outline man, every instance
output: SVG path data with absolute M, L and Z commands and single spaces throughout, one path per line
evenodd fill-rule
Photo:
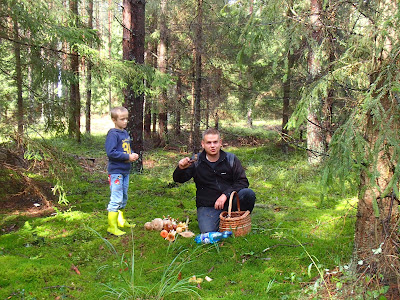
M 196 185 L 196 203 L 199 228 L 202 233 L 219 230 L 219 216 L 221 212 L 228 209 L 230 194 L 234 191 L 238 192 L 241 210 L 245 211 L 247 210 L 252 211 L 254 207 L 256 197 L 254 192 L 248 188 L 249 183 L 244 170 L 238 158 L 233 154 L 221 150 L 222 142 L 219 131 L 213 128 L 210 128 L 203 132 L 201 144 L 204 151 L 198 154 L 197 159 L 193 159 L 186 157 L 180 160 L 173 174 L 173 181 L 183 183 L 193 178 Z M 237 211 L 236 196 L 232 201 L 232 211 Z

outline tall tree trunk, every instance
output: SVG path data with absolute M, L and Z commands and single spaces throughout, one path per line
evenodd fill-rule
M 123 3 L 123 60 L 135 61 L 138 64 L 144 64 L 144 58 L 145 26 L 145 0 L 124 0 Z M 129 119 L 127 128 L 132 138 L 132 149 L 139 154 L 139 159 L 135 165 L 137 173 L 143 170 L 142 156 L 143 152 L 143 113 L 144 95 L 143 93 L 137 94 L 129 84 L 128 87 L 124 89 L 125 105 L 129 112 Z
M 65 118 L 69 121 L 69 114 L 70 114 L 68 105 L 69 93 L 69 88 L 67 84 L 64 84 L 65 80 L 64 81 L 63 73 L 67 73 L 69 71 L 70 67 L 68 59 L 68 45 L 67 41 L 63 41 L 62 44 L 62 56 L 61 69 L 59 73 L 59 78 L 57 86 L 58 89 L 61 89 L 61 93 L 58 94 L 62 101 L 63 106 L 63 110 L 65 114 Z M 65 16 L 61 16 L 62 22 L 64 26 L 68 26 L 67 21 Z M 68 4 L 66 0 L 62 0 L 63 7 L 64 7 L 66 11 L 68 8 Z
M 192 66 L 191 71 L 191 94 L 190 111 L 189 132 L 189 147 L 194 153 L 196 148 L 195 144 L 196 144 L 194 129 L 195 109 L 195 57 L 195 52 L 193 48 Z
M 147 97 L 145 98 L 144 109 L 145 114 L 144 119 L 144 135 L 146 139 L 150 138 L 151 136 L 151 119 L 152 113 L 151 115 L 152 107 L 152 101 L 150 97 Z
M 176 86 L 177 99 L 175 107 L 176 107 L 175 112 L 175 133 L 176 135 L 180 135 L 181 131 L 181 110 L 183 94 L 182 93 L 182 77 L 179 73 L 178 76 Z
M 323 135 L 322 127 L 320 123 L 320 114 L 321 108 L 319 103 L 311 103 L 308 109 L 307 124 L 307 137 L 308 159 L 309 164 L 313 165 L 318 164 L 322 161 L 323 155 L 325 149 Z M 309 72 L 312 78 L 316 78 L 320 71 L 320 62 L 316 56 L 317 50 L 321 42 L 321 36 L 322 24 L 321 19 L 322 5 L 321 0 L 311 0 L 311 9 L 310 22 L 313 29 L 312 36 L 313 42 L 308 59 L 308 66 Z
M 69 134 L 75 137 L 79 143 L 81 138 L 80 131 L 80 102 L 79 79 L 79 56 L 75 48 L 71 47 L 70 65 L 71 71 L 74 75 L 74 79 L 70 84 L 70 93 L 69 116 Z M 79 26 L 78 4 L 78 0 L 70 0 L 69 4 L 70 12 L 74 15 L 75 19 L 75 26 Z
M 370 77 L 370 84 L 376 92 L 372 94 L 372 99 L 379 99 L 379 116 L 376 116 L 372 110 L 367 112 L 364 138 L 368 141 L 368 151 L 372 153 L 366 153 L 366 163 L 370 162 L 373 156 L 375 163 L 369 163 L 361 174 L 360 189 L 355 232 L 355 246 L 354 250 L 355 262 L 362 261 L 362 264 L 354 264 L 360 273 L 374 274 L 378 282 L 384 280 L 383 284 L 389 286 L 397 296 L 400 291 L 399 285 L 400 275 L 399 247 L 400 243 L 399 230 L 400 215 L 399 208 L 399 181 L 398 176 L 399 156 L 391 139 L 382 140 L 380 137 L 388 131 L 395 132 L 400 132 L 400 121 L 398 117 L 398 101 L 389 89 L 383 96 L 381 90 L 387 77 L 378 75 L 382 72 L 386 73 L 384 64 L 393 64 L 392 43 L 398 40 L 394 31 L 386 28 L 385 36 L 380 34 L 385 31 L 381 28 L 376 28 L 377 35 L 374 37 L 378 51 L 374 52 L 381 54 L 373 59 L 375 68 Z M 382 1 L 382 16 L 389 17 L 399 12 L 395 1 Z M 377 174 L 377 178 L 371 178 L 373 174 Z
M 330 141 L 331 141 L 334 130 L 332 124 L 333 112 L 334 90 L 333 88 L 330 88 L 327 95 L 322 108 L 322 112 L 324 117 L 323 127 L 324 135 L 324 140 L 325 152 L 327 152 L 329 147 Z
M 155 112 L 158 111 L 157 106 L 158 104 L 155 98 L 148 95 L 145 100 L 145 108 L 144 129 L 146 138 L 152 138 L 150 137 L 156 138 L 157 134 L 156 133 L 156 126 L 157 128 L 156 122 L 157 118 Z M 154 68 L 157 68 L 157 55 L 155 55 L 157 52 L 157 42 L 153 41 L 154 40 L 149 40 L 147 45 L 146 56 L 145 61 L 146 59 L 146 64 Z M 153 10 L 151 18 L 150 16 L 151 21 L 149 25 L 149 34 L 150 34 L 156 31 L 158 27 L 158 12 L 155 10 Z M 153 131 L 151 130 L 153 125 Z
M 294 62 L 294 55 L 292 52 L 291 38 L 291 34 L 289 34 L 289 38 L 287 41 L 287 51 L 286 58 L 287 62 L 286 77 L 283 83 L 283 95 L 282 118 L 282 132 L 283 138 L 282 149 L 283 153 L 288 154 L 288 144 L 287 139 L 288 131 L 286 127 L 289 119 L 290 97 L 291 97 L 292 69 Z M 288 7 L 286 15 L 287 17 L 286 26 L 287 32 L 290 32 L 293 14 L 292 11 L 293 1 L 288 1 Z
M 18 134 L 22 135 L 24 131 L 24 117 L 23 119 L 24 113 L 23 101 L 22 88 L 22 74 L 21 53 L 20 44 L 17 42 L 20 40 L 19 35 L 19 28 L 17 18 L 16 20 L 16 16 L 13 21 L 14 41 L 14 51 L 16 63 L 15 64 L 16 77 L 17 93 L 17 116 L 18 130 Z
M 85 109 L 86 117 L 86 133 L 90 134 L 91 130 L 91 109 L 92 87 L 92 76 L 91 72 L 92 68 L 92 63 L 91 59 L 88 59 L 87 66 L 87 73 L 86 90 L 87 88 L 86 97 L 86 111 Z M 89 0 L 88 7 L 88 27 L 93 30 L 93 0 Z
M 202 74 L 202 20 L 203 16 L 202 10 L 203 0 L 197 0 L 197 19 L 195 31 L 194 52 L 194 76 L 195 74 L 194 83 L 194 115 L 193 138 L 193 151 L 197 153 L 200 149 L 200 143 L 201 135 L 200 137 L 201 107 L 201 92 L 202 82 L 201 78 Z
M 157 113 L 153 112 L 152 115 L 152 133 L 154 137 L 156 136 L 157 132 Z M 153 103 L 154 105 L 154 102 Z M 154 109 L 154 106 L 153 107 Z
M 151 96 L 147 96 L 145 97 L 144 110 L 144 114 L 145 112 L 144 119 L 144 135 L 147 140 L 151 137 L 151 126 L 152 108 L 153 102 Z M 152 52 L 154 51 L 153 47 L 153 43 L 149 41 L 147 44 L 147 48 L 145 58 L 145 63 L 150 66 L 155 67 L 153 61 L 153 56 Z
M 254 127 L 253 126 L 252 113 L 252 109 L 250 108 L 248 108 L 247 115 L 247 126 L 250 128 Z
M 167 26 L 166 22 L 167 6 L 167 0 L 161 0 L 160 9 L 159 27 L 160 33 L 160 41 L 158 47 L 158 61 L 157 61 L 159 72 L 166 74 L 167 70 Z M 167 93 L 166 89 L 162 89 L 161 93 L 159 97 L 159 128 L 160 145 L 163 146 L 165 145 L 165 138 L 168 131 L 167 126 Z
M 290 107 L 291 87 L 291 68 L 293 67 L 294 61 L 294 55 L 290 53 L 290 51 L 288 48 L 287 56 L 287 60 L 286 79 L 283 83 L 283 95 L 282 118 L 282 132 L 283 138 L 282 149 L 283 153 L 288 153 L 288 144 L 287 139 L 288 131 L 286 127 L 287 123 L 288 123 L 290 111 L 289 112 Z
M 112 58 L 112 8 L 112 0 L 108 0 L 108 54 L 110 61 Z M 112 105 L 112 91 L 111 74 L 109 74 L 108 93 L 108 99 L 109 107 L 109 111 L 111 111 Z
M 205 111 L 204 117 L 205 119 L 205 127 L 208 128 L 209 128 L 209 124 L 210 106 L 210 96 L 211 84 L 209 81 L 204 88 L 204 101 L 206 106 Z
M 330 86 L 328 92 L 322 108 L 323 118 L 324 138 L 325 152 L 327 152 L 331 141 L 334 130 L 333 129 L 332 119 L 333 117 L 333 108 L 334 96 L 335 92 L 333 88 Z M 329 73 L 332 73 L 333 63 L 335 61 L 334 44 L 334 38 L 331 34 L 328 41 L 329 43 L 328 49 L 329 53 Z
M 213 114 L 214 120 L 214 128 L 219 129 L 219 122 L 218 107 L 219 105 L 222 101 L 222 69 L 218 68 L 216 72 L 215 88 L 216 94 L 216 98 L 218 103 L 215 107 L 214 105 L 214 116 Z
M 359 273 L 375 274 L 383 277 L 386 283 L 390 286 L 398 286 L 398 281 L 400 277 L 400 263 L 398 257 L 398 253 L 400 241 L 398 233 L 398 228 L 400 220 L 398 195 L 393 187 L 387 190 L 388 185 L 395 175 L 396 169 L 399 165 L 396 161 L 396 156 L 393 147 L 388 140 L 383 142 L 378 139 L 379 131 L 387 130 L 385 123 L 391 122 L 390 118 L 398 111 L 396 100 L 390 102 L 389 95 L 385 95 L 380 102 L 387 115 L 387 120 L 380 120 L 381 124 L 377 123 L 372 112 L 367 114 L 367 120 L 365 136 L 369 143 L 369 149 L 374 149 L 379 148 L 379 152 L 376 156 L 377 158 L 376 165 L 370 164 L 366 170 L 361 174 L 359 199 L 357 209 L 357 218 L 355 227 L 354 250 L 354 265 Z M 400 124 L 398 122 L 390 129 L 398 132 L 400 129 Z M 376 174 L 378 171 L 379 176 L 375 179 L 370 178 L 371 174 Z M 397 191 L 399 189 L 398 184 L 395 183 Z M 355 262 L 362 261 L 362 265 Z
M 33 88 L 33 71 L 32 66 L 30 63 L 27 67 L 27 71 L 28 91 L 28 95 L 29 93 L 28 100 L 29 111 L 28 114 L 28 123 L 32 123 L 35 119 L 36 115 L 35 111 L 36 111 L 34 95 Z M 28 45 L 28 55 L 31 56 L 33 55 L 32 47 Z M 30 39 L 31 35 L 29 31 L 26 34 L 27 38 Z

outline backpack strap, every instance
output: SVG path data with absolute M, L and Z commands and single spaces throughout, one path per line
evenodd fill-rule
M 196 168 L 197 168 L 200 162 L 200 158 L 199 160 L 200 154 L 202 152 L 198 152 L 200 153 L 197 153 L 197 160 L 196 160 L 194 165 L 195 167 Z
M 233 168 L 234 161 L 234 157 L 235 157 L 233 153 L 227 152 L 226 151 L 227 157 L 227 159 L 229 163 L 231 168 Z

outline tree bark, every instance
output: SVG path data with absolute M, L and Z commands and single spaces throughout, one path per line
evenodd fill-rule
M 252 111 L 252 110 L 250 107 L 247 112 L 247 126 L 250 128 L 254 127 L 253 126 Z
M 153 136 L 156 136 L 157 132 L 157 115 L 154 111 L 152 114 L 152 130 Z
M 151 129 L 152 113 L 152 109 L 153 101 L 150 95 L 145 97 L 144 110 L 144 135 L 145 139 L 147 139 L 151 138 Z M 152 52 L 154 51 L 152 42 L 148 42 L 146 52 L 145 59 L 145 63 L 150 66 L 155 67 Z
M 160 9 L 159 27 L 160 33 L 160 41 L 158 45 L 158 62 L 157 60 L 158 69 L 161 73 L 166 74 L 167 72 L 167 26 L 166 22 L 167 6 L 167 0 L 161 0 Z M 167 116 L 167 105 L 168 101 L 167 96 L 167 89 L 163 88 L 159 97 L 159 128 L 158 126 L 160 141 L 160 146 L 165 146 L 165 138 L 168 131 Z
M 218 108 L 219 104 L 223 101 L 222 96 L 222 79 L 223 75 L 221 67 L 216 70 L 215 88 L 216 94 L 216 98 L 218 103 L 213 107 L 214 126 L 218 131 L 219 127 L 219 121 Z
M 201 102 L 202 72 L 202 20 L 203 16 L 202 10 L 203 0 L 197 0 L 197 19 L 195 31 L 194 52 L 194 113 L 193 136 L 193 152 L 197 153 L 200 149 L 200 143 L 201 135 L 200 137 L 201 107 Z
M 400 129 L 400 121 L 398 117 L 398 102 L 388 88 L 383 96 L 381 89 L 385 84 L 386 76 L 377 76 L 387 68 L 385 64 L 393 64 L 392 57 L 393 48 L 392 43 L 397 42 L 397 36 L 393 30 L 387 29 L 384 35 L 382 29 L 376 28 L 377 35 L 374 39 L 377 47 L 380 51 L 373 52 L 380 54 L 374 57 L 374 70 L 370 76 L 370 86 L 375 86 L 375 91 L 372 95 L 373 99 L 380 99 L 379 104 L 380 116 L 376 116 L 372 110 L 366 113 L 365 138 L 369 144 L 367 148 L 365 169 L 361 174 L 359 198 L 354 242 L 355 246 L 354 250 L 355 262 L 364 262 L 360 264 L 353 263 L 360 273 L 375 274 L 378 281 L 384 280 L 384 285 L 389 285 L 390 289 L 397 290 L 393 293 L 398 294 L 400 290 L 398 285 L 400 276 L 399 248 L 400 242 L 398 231 L 400 219 L 398 192 L 399 188 L 399 181 L 396 173 L 399 166 L 398 155 L 395 150 L 396 146 L 389 138 L 382 141 L 380 137 L 388 131 L 398 133 Z M 381 3 L 382 15 L 389 18 L 399 12 L 395 1 L 385 1 Z M 384 47 L 379 43 L 383 41 Z M 372 177 L 375 173 L 377 177 Z
M 146 139 L 147 139 L 151 137 L 151 114 L 152 102 L 150 98 L 148 97 L 146 97 L 144 105 L 144 109 L 145 113 L 144 118 L 144 135 Z
M 17 95 L 17 116 L 18 130 L 18 134 L 22 135 L 24 132 L 24 110 L 22 90 L 22 74 L 21 53 L 20 44 L 16 41 L 20 41 L 19 34 L 19 30 L 18 21 L 15 16 L 13 20 L 14 41 L 14 51 L 16 63 L 15 64 L 16 77 Z
M 91 72 L 92 68 L 92 63 L 91 59 L 88 59 L 87 63 L 86 90 L 87 88 L 86 95 L 86 108 L 85 112 L 86 118 L 86 133 L 90 135 L 91 129 L 91 109 L 92 87 L 92 76 Z M 88 7 L 88 28 L 93 29 L 93 0 L 89 0 Z
M 366 128 L 366 137 L 369 141 L 370 149 L 379 147 L 380 151 L 377 155 L 376 170 L 380 174 L 375 180 L 371 180 L 370 176 L 375 170 L 375 166 L 371 164 L 361 175 L 361 185 L 357 210 L 357 218 L 355 232 L 355 262 L 362 261 L 362 265 L 356 265 L 360 273 L 365 272 L 384 276 L 385 280 L 396 283 L 396 281 L 400 276 L 400 264 L 398 258 L 398 251 L 400 242 L 398 234 L 398 228 L 400 219 L 399 210 L 399 199 L 392 187 L 387 194 L 383 193 L 392 179 L 397 166 L 395 159 L 393 148 L 386 140 L 382 146 L 378 141 L 379 130 L 384 130 L 381 126 L 377 127 L 374 118 L 373 114 L 368 114 Z M 388 95 L 381 103 L 387 112 L 391 111 L 396 112 L 397 108 L 391 106 Z M 396 131 L 400 131 L 400 124 L 396 124 Z M 393 114 L 389 113 L 389 118 Z
M 157 121 L 156 113 L 158 103 L 155 98 L 150 96 L 146 96 L 145 103 L 145 109 L 144 128 L 145 138 L 149 139 L 152 137 L 156 139 L 158 144 L 158 139 L 156 129 L 157 125 L 156 121 Z M 157 68 L 157 41 L 149 40 L 147 44 L 146 54 L 145 61 L 146 59 L 146 64 L 154 68 Z M 158 27 L 158 11 L 153 10 L 150 19 L 151 21 L 149 25 L 149 34 L 155 32 Z M 153 131 L 151 130 L 153 125 Z
M 145 0 L 124 0 L 123 3 L 123 60 L 135 61 L 138 64 L 144 64 L 144 58 L 145 26 Z M 135 163 L 135 167 L 133 171 L 141 172 L 143 169 L 142 157 L 143 151 L 143 115 L 144 93 L 137 94 L 129 84 L 128 86 L 124 91 L 125 105 L 129 112 L 129 117 L 127 129 L 132 138 L 132 149 L 139 154 L 139 160 Z
M 108 0 L 108 54 L 110 61 L 112 58 L 112 8 L 111 10 L 112 4 L 112 0 Z M 111 74 L 109 74 L 108 93 L 108 97 L 109 111 L 111 111 L 112 105 L 112 91 Z
M 178 76 L 176 86 L 177 99 L 175 107 L 176 107 L 175 112 L 175 133 L 176 135 L 180 135 L 181 131 L 181 110 L 183 94 L 182 93 L 182 79 L 180 74 L 178 74 Z
M 205 102 L 205 113 L 204 111 L 205 126 L 208 130 L 209 126 L 209 122 L 210 108 L 210 95 L 211 85 L 209 81 L 205 86 L 203 83 L 204 89 L 203 97 L 203 102 Z
M 71 71 L 74 75 L 74 79 L 70 84 L 70 89 L 69 122 L 69 134 L 75 137 L 79 143 L 81 138 L 80 129 L 80 102 L 79 79 L 79 56 L 75 48 L 71 46 L 70 65 Z M 78 4 L 78 0 L 70 0 L 69 4 L 70 12 L 74 15 L 75 19 L 75 26 L 79 26 Z
M 294 64 L 294 55 L 291 48 L 291 37 L 287 41 L 287 52 L 286 56 L 287 64 L 286 73 L 286 77 L 283 83 L 283 95 L 282 118 L 282 132 L 283 138 L 282 149 L 283 153 L 288 154 L 288 144 L 287 139 L 288 131 L 286 127 L 289 119 L 290 111 L 289 112 L 290 104 L 291 91 L 292 75 L 292 68 Z M 289 6 L 287 10 L 286 17 L 287 15 L 286 27 L 289 33 L 291 26 L 293 14 L 292 11 L 293 1 L 289 1 L 288 4 Z
M 320 112 L 321 108 L 319 103 L 310 103 L 307 119 L 307 137 L 308 159 L 309 164 L 313 165 L 321 163 L 325 148 L 322 128 L 320 122 Z M 310 53 L 308 59 L 308 67 L 311 78 L 315 78 L 320 72 L 320 62 L 316 56 L 317 49 L 320 45 L 321 41 L 321 36 L 322 24 L 321 19 L 322 5 L 321 0 L 311 0 L 311 9 L 310 22 L 313 29 L 312 34 L 313 42 L 312 40 L 313 45 L 310 50 Z
M 189 148 L 193 151 L 194 151 L 196 142 L 195 137 L 194 128 L 195 108 L 195 57 L 195 52 L 193 48 L 192 66 L 191 69 L 191 95 L 190 110 L 189 131 Z
M 322 111 L 323 115 L 324 141 L 325 148 L 325 152 L 327 152 L 334 132 L 333 119 L 333 108 L 335 91 L 333 87 L 330 86 L 327 93 L 327 96 L 323 104 Z M 337 36 L 337 32 L 329 32 L 327 40 L 328 46 L 327 46 L 329 54 L 329 63 L 328 71 L 331 75 L 333 71 L 333 67 L 335 60 L 335 36 Z M 330 26 L 332 27 L 331 31 L 335 31 L 335 26 Z M 329 19 L 325 22 L 329 23 Z

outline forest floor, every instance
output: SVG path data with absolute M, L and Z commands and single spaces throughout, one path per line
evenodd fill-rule
M 43 174 L 47 172 L 48 166 L 42 163 L 37 163 L 33 166 L 26 162 L 23 150 L 12 150 L 0 147 L 0 171 L 3 172 L 0 178 L 1 187 L 0 196 L 0 214 L 21 214 L 33 217 L 50 215 L 55 212 L 54 207 L 57 207 L 58 198 L 54 193 L 50 193 L 52 185 L 49 182 L 28 177 L 24 174 L 28 171 L 33 168 L 37 175 Z M 267 141 L 261 136 L 242 136 L 231 133 L 225 135 L 224 142 L 224 147 L 235 147 L 264 145 Z M 90 162 L 84 158 L 80 157 L 76 157 L 78 163 L 79 163 L 90 172 L 95 172 L 99 166 L 106 166 L 106 158 L 102 157 L 96 158 L 96 164 Z M 95 130 L 103 130 L 107 128 L 104 124 L 111 125 L 110 122 L 104 122 L 103 118 L 99 119 L 95 117 Z M 280 125 L 264 125 L 263 130 L 279 132 Z M 151 166 L 151 160 L 142 162 L 147 166 Z M 180 150 L 177 146 L 174 147 L 170 146 L 169 149 L 174 150 Z M 6 232 L 12 229 L 1 228 Z
M 28 171 L 28 164 L 24 163 L 24 154 L 19 151 L 11 151 L 1 147 L 0 151 L 3 155 L 3 159 L 0 163 L 0 169 L 1 175 L 0 179 L 1 183 L 0 214 L 21 214 L 32 217 L 47 216 L 54 212 L 53 206 L 57 204 L 57 198 L 51 192 L 51 183 L 41 180 L 37 180 L 26 175 Z M 17 228 L 12 227 L 10 228 L 1 228 L 4 233 Z M 36 166 L 37 171 L 40 172 L 40 167 Z
M 163 282 L 165 274 L 159 274 L 166 262 L 174 262 L 184 249 L 195 255 L 190 268 L 182 267 L 178 275 L 206 274 L 214 280 L 209 283 L 198 284 L 198 292 L 203 299 L 225 298 L 230 299 L 317 299 L 349 299 L 378 298 L 386 293 L 386 299 L 397 299 L 398 294 L 390 294 L 378 284 L 371 292 L 361 288 L 351 290 L 345 288 L 347 282 L 352 282 L 345 268 L 346 261 L 350 261 L 355 217 L 354 199 L 335 190 L 328 192 L 325 200 L 321 200 L 321 191 L 318 185 L 319 171 L 306 167 L 304 152 L 292 148 L 288 155 L 281 155 L 276 132 L 278 124 L 257 126 L 252 130 L 231 128 L 224 133 L 224 147 L 238 155 L 247 169 L 247 174 L 258 199 L 252 218 L 253 230 L 247 237 L 225 242 L 216 247 L 196 248 L 192 241 L 180 240 L 170 245 L 160 242 L 158 233 L 146 232 L 142 225 L 156 216 L 170 215 L 182 218 L 190 217 L 190 227 L 195 233 L 197 226 L 193 201 L 193 184 L 175 185 L 171 183 L 171 175 L 176 161 L 184 155 L 181 141 L 171 141 L 167 148 L 154 150 L 147 149 L 144 161 L 145 174 L 132 176 L 130 217 L 138 224 L 131 235 L 120 239 L 106 238 L 106 243 L 120 253 L 135 248 L 135 264 L 140 267 L 136 281 L 143 284 Z M 99 138 L 85 138 L 80 146 L 66 139 L 52 141 L 64 152 L 72 151 L 68 155 L 83 171 L 65 172 L 70 181 L 65 186 L 69 201 L 67 206 L 58 203 L 60 197 L 52 192 L 56 186 L 43 179 L 48 175 L 49 161 L 28 159 L 25 151 L 0 147 L 0 215 L 4 217 L 1 225 L 0 244 L 0 258 L 8 271 L 6 279 L 0 279 L 0 294 L 10 299 L 30 293 L 31 297 L 91 299 L 115 291 L 111 284 L 127 288 L 113 272 L 101 274 L 105 264 L 117 267 L 121 273 L 120 259 L 114 262 L 101 241 L 87 228 L 96 228 L 100 235 L 105 233 L 103 200 L 107 198 L 106 159 L 103 153 L 104 130 Z M 147 298 L 140 293 L 134 299 L 158 299 L 152 287 Z M 179 289 L 173 298 L 166 297 L 163 299 L 179 299 Z M 20 270 L 21 276 L 14 272 Z M 125 261 L 132 263 L 126 256 Z

